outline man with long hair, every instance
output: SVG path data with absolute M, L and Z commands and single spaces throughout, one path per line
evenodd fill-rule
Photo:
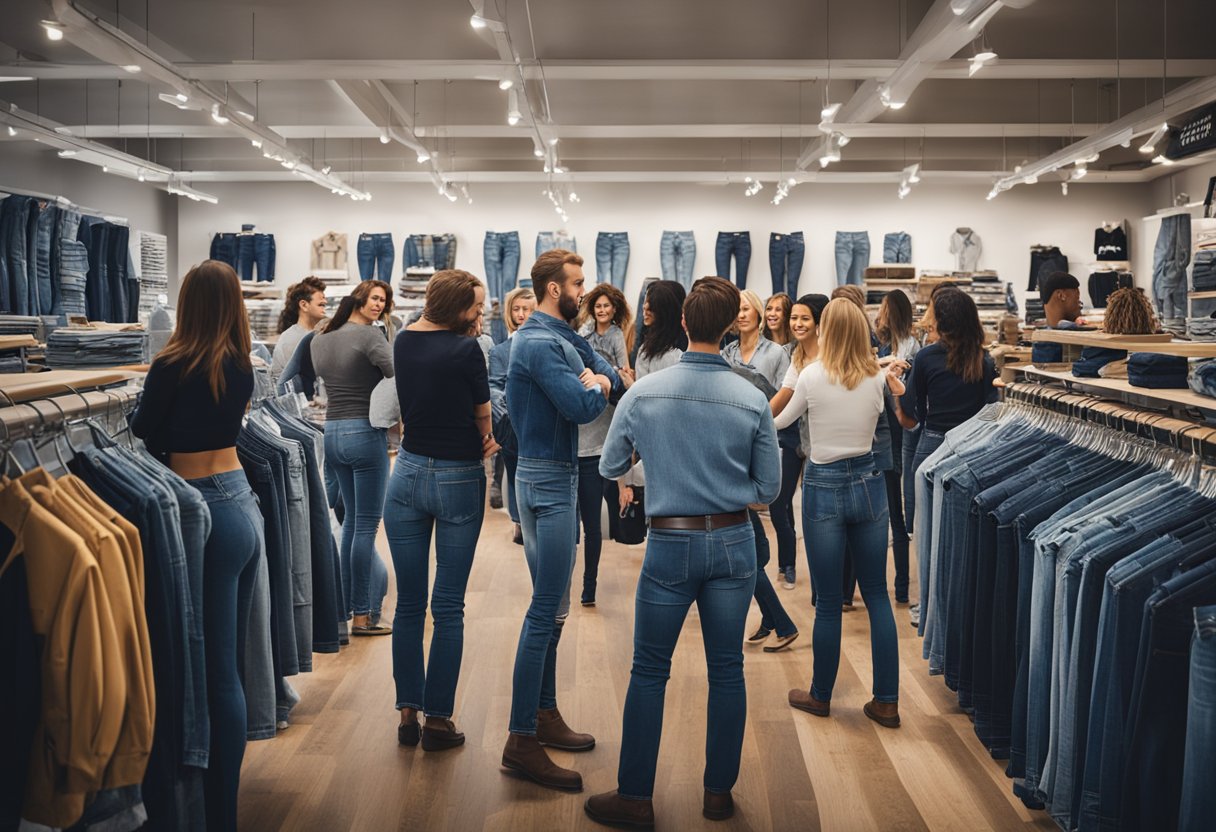
M 560 767 L 549 758 L 544 746 L 570 751 L 592 750 L 595 737 L 570 730 L 556 706 L 556 654 L 569 604 L 569 591 L 575 556 L 577 528 L 576 500 L 578 472 L 577 425 L 590 423 L 605 409 L 610 392 L 621 387 L 620 377 L 571 328 L 584 293 L 583 258 L 568 250 L 554 249 L 542 254 L 530 271 L 538 307 L 514 335 L 506 386 L 507 410 L 517 439 L 519 459 L 515 481 L 525 552 L 533 582 L 533 593 L 519 640 L 514 668 L 509 737 L 502 756 L 502 765 L 550 788 L 579 792 L 583 787 L 580 773 Z
M 326 286 L 319 278 L 309 276 L 288 287 L 277 327 L 279 338 L 272 358 L 271 375 L 277 379 L 289 362 L 302 339 L 309 333 L 325 318 L 327 309 Z

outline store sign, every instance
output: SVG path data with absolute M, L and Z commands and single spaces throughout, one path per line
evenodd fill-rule
M 1166 156 L 1171 159 L 1179 159 L 1216 148 L 1216 103 L 1212 103 L 1195 112 L 1177 131 L 1173 132 Z

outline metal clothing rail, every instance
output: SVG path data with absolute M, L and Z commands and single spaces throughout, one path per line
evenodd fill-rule
M 138 391 L 120 388 L 116 389 L 85 391 L 65 389 L 63 394 L 16 402 L 0 390 L 0 427 L 3 431 L 0 443 L 43 435 L 47 432 L 61 429 L 70 421 L 124 415 L 133 408 L 138 399 Z
M 125 225 L 129 225 L 129 218 L 108 215 L 103 211 L 78 204 L 64 196 L 33 191 L 22 188 L 13 188 L 0 184 L 0 193 L 12 196 L 23 196 L 55 202 L 61 206 L 69 206 L 81 212 L 81 213 L 100 217 L 108 222 Z

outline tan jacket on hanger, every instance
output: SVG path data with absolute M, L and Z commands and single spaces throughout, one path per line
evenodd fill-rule
M 347 235 L 330 231 L 311 243 L 311 269 L 315 271 L 347 271 Z

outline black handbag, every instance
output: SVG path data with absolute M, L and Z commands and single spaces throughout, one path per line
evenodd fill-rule
M 644 504 L 644 486 L 633 486 L 634 499 L 620 515 L 620 520 L 618 526 L 616 541 L 623 544 L 630 545 L 643 543 L 646 539 L 647 529 L 646 514 Z

